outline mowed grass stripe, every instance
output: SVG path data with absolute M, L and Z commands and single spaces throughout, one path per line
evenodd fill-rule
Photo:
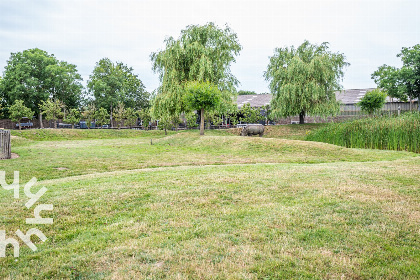
M 148 278 L 159 279 L 212 278 L 227 279 L 300 278 L 382 278 L 399 278 L 414 279 L 420 274 L 419 223 L 419 157 L 400 160 L 357 163 L 288 164 L 274 164 L 180 167 L 115 172 L 41 182 L 50 189 L 41 202 L 54 204 L 54 224 L 39 227 L 50 239 L 44 243 L 36 242 L 40 250 L 34 253 L 23 246 L 20 257 L 16 262 L 11 256 L 0 260 L 2 278 L 23 276 L 27 278 Z M 7 208 L 5 217 L 12 217 L 6 225 L 7 232 L 11 232 L 19 228 L 24 232 L 28 229 L 18 217 L 24 217 L 26 212 L 18 203 L 11 205 L 3 195 L 1 196 L 2 209 Z

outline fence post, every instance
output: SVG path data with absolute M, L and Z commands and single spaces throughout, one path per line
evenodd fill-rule
M 6 130 L 0 130 L 0 159 L 10 159 L 11 157 L 11 136 L 10 131 Z

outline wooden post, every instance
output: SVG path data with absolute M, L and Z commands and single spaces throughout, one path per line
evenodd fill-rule
M 0 130 L 0 159 L 10 159 L 11 157 L 11 142 L 10 131 L 6 130 Z

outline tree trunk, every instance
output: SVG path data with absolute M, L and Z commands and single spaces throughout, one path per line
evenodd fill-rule
M 18 125 L 20 131 L 21 129 L 21 124 L 19 120 Z
M 304 124 L 305 114 L 305 113 L 303 110 L 299 115 L 299 122 L 300 124 Z
M 74 129 L 74 124 L 72 124 L 72 129 Z
M 54 129 L 57 128 L 57 120 L 54 120 L 53 124 L 54 122 Z
M 40 128 L 43 128 L 43 122 L 42 118 L 42 114 L 40 111 L 39 116 Z
M 201 112 L 200 127 L 200 135 L 204 135 L 204 108 L 201 108 Z
M 165 125 L 164 132 L 165 130 L 165 135 L 167 135 L 167 130 Z

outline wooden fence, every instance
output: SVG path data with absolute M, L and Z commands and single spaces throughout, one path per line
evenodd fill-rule
M 386 102 L 381 110 L 383 114 L 385 113 L 396 114 L 399 112 L 397 111 L 403 112 L 417 110 L 417 102 Z M 355 104 L 343 104 L 340 108 L 340 115 L 346 116 L 351 115 L 355 116 L 356 115 L 366 115 L 366 113 L 362 112 L 360 107 Z
M 0 159 L 10 159 L 11 157 L 11 136 L 10 131 L 6 130 L 0 130 Z

